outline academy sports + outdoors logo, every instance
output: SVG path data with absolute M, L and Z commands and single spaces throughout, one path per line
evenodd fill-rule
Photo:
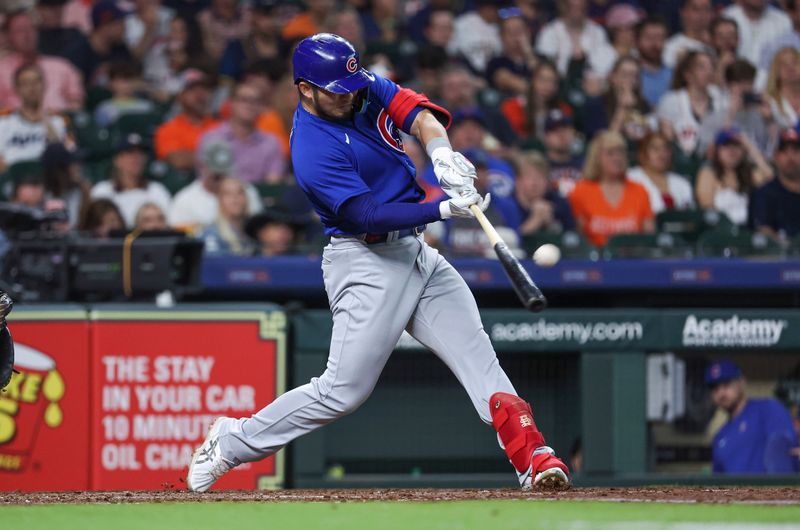
M 544 341 L 549 342 L 576 342 L 583 345 L 593 342 L 642 341 L 644 333 L 644 326 L 642 322 L 633 321 L 584 323 L 580 322 L 549 322 L 544 318 L 532 323 L 497 323 L 492 326 L 490 336 L 493 341 L 506 342 Z
M 788 321 L 771 319 L 751 319 L 741 318 L 735 314 L 730 318 L 726 319 L 697 318 L 693 313 L 687 316 L 683 327 L 682 342 L 684 346 L 704 346 L 708 347 L 723 346 L 743 346 L 760 347 L 773 346 L 779 343 L 782 333 L 788 326 Z
M 346 67 L 347 71 L 351 73 L 355 73 L 356 72 L 358 68 L 358 64 L 357 60 L 355 56 L 353 56 L 348 59 L 346 63 Z
M 377 127 L 381 136 L 386 143 L 395 150 L 399 152 L 405 152 L 402 138 L 397 127 L 384 109 L 382 109 L 377 118 Z

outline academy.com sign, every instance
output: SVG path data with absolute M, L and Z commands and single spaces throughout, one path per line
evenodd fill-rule
M 584 345 L 589 343 L 606 342 L 619 342 L 638 341 L 642 339 L 644 334 L 644 326 L 642 322 L 634 321 L 605 322 L 601 321 L 592 322 L 561 321 L 557 322 L 540 319 L 535 322 L 501 323 L 496 323 L 490 327 L 491 339 L 496 342 L 525 342 L 529 341 L 568 342 Z
M 773 319 L 755 319 L 741 318 L 735 314 L 729 318 L 699 318 L 693 314 L 689 314 L 684 323 L 682 335 L 682 342 L 684 346 L 728 347 L 733 346 L 766 347 L 778 344 L 782 333 L 788 326 L 788 321 Z

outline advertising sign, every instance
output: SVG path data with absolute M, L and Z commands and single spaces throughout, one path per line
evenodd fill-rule
M 15 367 L 18 373 L 13 374 L 10 384 L 0 395 L 0 490 L 43 491 L 88 489 L 90 443 L 89 430 L 89 327 L 85 311 L 17 311 L 9 317 L 9 326 L 15 342 Z
M 92 313 L 93 447 L 92 488 L 101 490 L 185 488 L 185 476 L 193 451 L 203 440 L 210 425 L 218 416 L 247 417 L 272 401 L 283 391 L 285 352 L 285 315 L 281 312 L 184 311 L 116 312 L 99 310 Z M 239 466 L 225 476 L 214 489 L 250 489 L 280 486 L 283 481 L 283 455 L 279 454 L 266 460 Z

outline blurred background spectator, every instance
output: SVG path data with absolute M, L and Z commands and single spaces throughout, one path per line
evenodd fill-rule
M 0 172 L 4 170 L 15 163 L 39 158 L 48 143 L 65 141 L 67 132 L 65 120 L 61 116 L 52 114 L 44 108 L 45 76 L 41 68 L 35 64 L 26 64 L 16 69 L 12 75 L 15 98 L 18 104 L 14 111 L 0 118 Z
M 626 173 L 628 167 L 627 158 L 627 146 L 621 134 L 611 131 L 603 131 L 598 134 L 589 146 L 582 179 L 576 185 L 569 197 L 577 225 L 593 244 L 603 247 L 610 236 L 623 233 L 653 232 L 655 228 L 654 218 L 647 191 L 643 186 L 628 179 Z
M 100 199 L 95 199 L 88 203 L 81 216 L 81 220 L 78 227 L 80 232 L 90 237 L 101 238 L 107 238 L 111 232 L 125 229 L 125 223 L 119 210 L 113 201 L 109 199 L 102 198 Z
M 682 31 L 671 36 L 664 45 L 663 58 L 664 64 L 671 68 L 675 68 L 685 54 L 690 51 L 711 52 L 710 41 L 710 29 L 713 13 L 711 0 L 682 0 L 680 10 L 681 27 Z
M 71 63 L 62 58 L 40 54 L 38 47 L 38 33 L 34 25 L 32 13 L 20 11 L 6 16 L 3 28 L 8 44 L 9 52 L 0 58 L 0 107 L 19 107 L 20 99 L 15 89 L 15 74 L 21 65 L 36 65 L 42 74 L 44 86 L 43 109 L 49 112 L 57 112 L 80 109 L 84 102 L 84 89 L 80 74 Z
M 677 0 L 666 2 L 559 0 L 552 2 L 478 0 L 474 2 L 377 0 L 373 1 L 313 0 L 298 4 L 269 0 L 29 0 L 0 8 L 0 195 L 65 211 L 71 227 L 83 226 L 86 213 L 99 197 L 115 201 L 126 226 L 172 226 L 197 234 L 214 225 L 220 215 L 220 185 L 227 177 L 241 181 L 247 207 L 236 236 L 244 237 L 246 221 L 262 210 L 263 237 L 291 243 L 269 243 L 268 256 L 316 245 L 319 223 L 293 217 L 308 214 L 308 205 L 297 200 L 289 155 L 293 115 L 298 101 L 289 58 L 297 40 L 319 31 L 332 31 L 352 41 L 367 68 L 423 93 L 452 112 L 451 142 L 479 168 L 481 186 L 494 195 L 491 214 L 501 228 L 526 235 L 571 224 L 600 247 L 615 233 L 651 231 L 653 215 L 671 209 L 711 209 L 726 214 L 735 225 L 756 229 L 788 244 L 795 233 L 794 144 L 790 137 L 800 114 L 800 10 L 796 2 Z M 480 230 L 453 221 L 429 230 L 444 252 L 479 253 Z M 418 171 L 417 180 L 429 201 L 443 198 L 423 149 L 407 136 L 404 147 Z M 39 164 L 38 175 L 18 178 L 29 161 Z M 117 150 L 134 136 L 142 143 Z
M 784 242 L 800 233 L 800 135 L 797 128 L 783 130 L 774 158 L 778 170 L 775 178 L 754 192 L 751 207 L 751 218 L 753 226 L 759 231 Z
M 204 228 L 199 237 L 205 242 L 204 251 L 209 254 L 246 255 L 252 254 L 252 245 L 244 231 L 244 226 L 247 215 L 247 199 L 244 184 L 234 177 L 225 177 L 219 183 L 217 188 L 218 212 L 216 220 L 210 225 Z
M 770 106 L 771 116 L 780 127 L 791 128 L 797 123 L 800 116 L 800 49 L 793 47 L 783 47 L 776 52 L 771 63 L 766 83 L 766 95 Z
M 737 129 L 724 129 L 717 134 L 710 163 L 699 172 L 696 184 L 696 192 L 698 204 L 702 208 L 714 209 L 725 214 L 734 224 L 741 225 L 747 224 L 749 196 L 751 190 L 772 178 L 772 170 L 749 139 Z
M 159 182 L 150 181 L 145 173 L 146 165 L 146 148 L 141 137 L 135 134 L 130 134 L 120 140 L 115 147 L 112 173 L 108 179 L 100 181 L 91 188 L 91 198 L 107 198 L 112 200 L 118 208 L 127 226 L 134 226 L 136 214 L 142 205 L 149 202 L 155 203 L 165 211 L 169 210 L 171 199 L 169 191 Z
M 682 210 L 694 208 L 694 195 L 692 187 L 687 178 L 670 171 L 672 164 L 672 149 L 668 139 L 662 132 L 649 132 L 638 144 L 637 154 L 638 166 L 630 169 L 626 176 L 632 181 L 643 185 L 648 192 L 652 211 L 656 214 L 667 209 L 675 209 Z

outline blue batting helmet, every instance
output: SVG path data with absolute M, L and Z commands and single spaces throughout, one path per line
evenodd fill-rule
M 360 65 L 359 55 L 351 43 L 337 35 L 329 33 L 320 33 L 302 40 L 296 47 L 293 56 L 294 84 L 302 80 L 330 92 L 341 94 L 354 92 L 365 87 L 374 80 L 374 76 Z

